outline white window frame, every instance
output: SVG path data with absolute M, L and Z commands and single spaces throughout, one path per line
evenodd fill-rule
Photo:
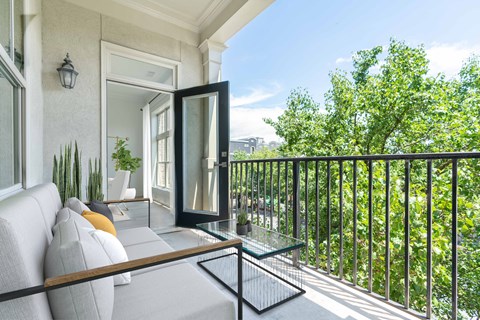
M 10 54 L 7 53 L 4 47 L 0 44 L 0 68 L 5 75 L 7 80 L 15 87 L 14 104 L 17 108 L 18 115 L 17 124 L 17 139 L 16 154 L 19 178 L 19 182 L 0 190 L 0 200 L 5 198 L 23 189 L 25 185 L 25 144 L 25 136 L 24 132 L 25 128 L 25 97 L 26 81 L 24 77 L 14 64 L 15 55 L 14 57 L 15 50 L 10 50 Z M 9 40 L 11 48 L 15 48 L 14 9 L 14 5 L 13 0 L 10 0 L 10 29 Z
M 157 130 L 159 127 L 160 115 L 165 113 L 166 130 L 162 132 L 157 132 L 156 140 L 157 148 L 156 174 L 155 177 L 155 187 L 161 189 L 167 190 L 171 190 L 172 185 L 171 176 L 171 167 L 172 160 L 171 154 L 172 150 L 169 142 L 169 138 L 172 137 L 171 128 L 171 120 L 172 122 L 171 113 L 171 109 L 170 105 L 168 105 L 162 109 L 156 114 L 156 118 Z M 166 160 L 161 162 L 158 158 L 159 148 L 159 141 L 163 141 L 161 140 L 165 141 Z M 165 176 L 164 177 L 165 185 L 160 185 L 158 180 L 159 170 L 159 165 L 170 165 L 170 166 L 166 166 L 166 170 L 164 172 Z

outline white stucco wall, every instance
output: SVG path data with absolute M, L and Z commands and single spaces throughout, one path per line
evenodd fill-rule
M 100 41 L 103 40 L 181 62 L 179 79 L 181 88 L 203 84 L 202 56 L 199 49 L 195 47 L 171 38 L 124 23 L 114 19 L 60 0 L 42 0 L 43 16 L 43 68 L 44 120 L 43 179 L 50 182 L 53 154 L 58 152 L 60 145 L 77 140 L 82 152 L 84 180 L 86 184 L 87 162 L 89 157 L 100 157 L 101 139 Z M 69 52 L 74 65 L 80 74 L 75 88 L 71 90 L 65 89 L 60 86 L 56 69 L 60 65 L 67 51 Z
M 25 186 L 28 188 L 43 182 L 43 103 L 42 80 L 42 9 L 41 0 L 26 0 L 24 3 L 24 49 L 25 53 L 24 58 L 24 74 L 27 86 L 25 94 L 25 173 Z

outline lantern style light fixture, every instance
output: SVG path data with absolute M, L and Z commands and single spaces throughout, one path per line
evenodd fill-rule
M 78 73 L 79 72 L 75 71 L 72 62 L 69 57 L 69 53 L 67 53 L 65 59 L 64 57 L 64 62 L 60 68 L 56 68 L 59 74 L 61 84 L 64 88 L 71 89 L 75 86 Z

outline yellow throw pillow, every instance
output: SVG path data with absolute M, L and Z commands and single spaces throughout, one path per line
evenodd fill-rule
M 82 216 L 88 220 L 96 229 L 104 231 L 116 236 L 116 230 L 113 224 L 108 218 L 103 215 L 102 214 L 90 211 L 84 210 L 82 214 Z

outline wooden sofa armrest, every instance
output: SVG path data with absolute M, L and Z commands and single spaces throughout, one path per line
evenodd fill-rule
M 146 201 L 150 202 L 151 199 L 149 198 L 136 198 L 132 199 L 116 200 L 112 200 L 102 201 L 103 203 L 108 205 L 109 204 L 125 203 L 134 202 L 146 202 Z M 83 202 L 87 205 L 91 203 L 90 202 L 86 201 L 88 202 Z
M 0 302 L 6 301 L 56 289 L 69 286 L 94 280 L 127 272 L 150 267 L 188 258 L 229 248 L 236 248 L 238 256 L 238 290 L 237 294 L 238 304 L 238 319 L 243 319 L 243 288 L 242 281 L 243 277 L 242 262 L 242 241 L 239 239 L 233 239 L 192 248 L 185 249 L 148 257 L 83 271 L 45 279 L 43 285 L 36 286 L 14 291 L 0 294 Z
M 150 229 L 151 223 L 151 199 L 149 198 L 134 198 L 134 199 L 114 200 L 103 201 L 103 203 L 107 205 L 111 204 L 126 203 L 143 202 L 147 202 L 148 204 L 148 221 L 147 225 Z M 87 202 L 83 202 L 87 205 L 91 204 L 90 203 L 88 200 Z

